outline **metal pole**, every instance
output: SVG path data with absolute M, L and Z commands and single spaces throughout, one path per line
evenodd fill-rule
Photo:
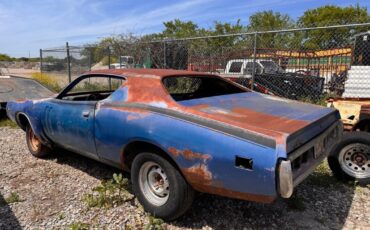
M 112 68 L 111 67 L 111 55 L 110 48 L 108 45 L 108 69 Z
M 91 71 L 92 65 L 92 48 L 89 48 L 89 71 Z
M 40 49 L 40 73 L 42 74 L 43 58 L 42 53 L 42 49 Z
M 164 57 L 164 62 L 163 65 L 164 63 L 163 67 L 165 70 L 166 66 L 166 41 L 164 41 L 163 45 L 164 53 L 163 51 L 164 55 L 163 59 Z
M 68 79 L 70 84 L 71 80 L 71 67 L 70 63 L 71 65 L 70 60 L 71 62 L 70 57 L 70 53 L 69 46 L 68 42 L 66 42 L 66 46 L 67 58 L 67 63 Z
M 254 87 L 255 72 L 257 71 L 255 71 L 256 67 L 256 59 L 257 43 L 257 33 L 255 33 L 254 36 L 254 40 L 253 55 L 253 62 L 252 71 L 251 86 L 252 91 Z

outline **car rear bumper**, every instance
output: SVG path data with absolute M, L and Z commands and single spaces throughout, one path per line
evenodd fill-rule
M 343 126 L 340 121 L 337 121 L 333 124 L 322 133 L 296 150 L 289 154 L 287 159 L 280 159 L 278 167 L 278 189 L 280 196 L 284 198 L 288 198 L 292 195 L 294 188 L 313 172 L 318 165 L 328 156 L 331 149 L 334 144 L 340 140 L 342 134 Z

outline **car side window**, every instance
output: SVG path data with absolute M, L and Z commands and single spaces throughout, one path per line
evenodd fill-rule
M 106 77 L 90 77 L 82 80 L 73 87 L 69 92 L 70 93 L 85 92 L 95 92 L 106 91 L 108 90 L 113 91 L 117 89 L 123 83 L 123 79 L 117 79 Z
M 243 64 L 244 63 L 240 61 L 238 62 L 232 62 L 230 66 L 229 72 L 232 73 L 241 73 L 241 69 Z
M 245 70 L 245 74 L 252 74 L 253 70 L 253 64 L 254 66 L 253 62 L 247 62 L 246 65 Z M 256 62 L 254 67 L 255 69 L 255 73 L 262 73 L 262 69 L 259 63 Z
M 70 89 L 65 93 L 61 99 L 65 100 L 82 101 L 95 101 L 104 99 L 108 97 L 111 93 L 117 89 L 123 84 L 124 80 L 123 78 L 119 78 L 108 76 L 92 76 L 83 79 L 76 84 Z

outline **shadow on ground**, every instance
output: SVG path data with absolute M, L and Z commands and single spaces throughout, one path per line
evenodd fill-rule
M 251 202 L 237 200 L 204 194 L 197 196 L 190 210 L 181 218 L 168 224 L 176 227 L 197 228 L 201 228 L 207 226 L 216 229 L 228 229 L 232 228 L 237 229 L 248 228 L 272 228 L 295 229 L 299 228 L 332 229 L 342 229 L 347 218 L 352 202 L 355 190 L 355 186 L 346 184 L 336 180 L 332 175 L 326 164 L 323 164 L 303 183 L 297 187 L 296 191 L 292 198 L 287 200 L 279 199 L 274 204 L 262 204 Z M 59 150 L 49 159 L 53 159 L 62 164 L 66 164 L 84 172 L 100 180 L 112 178 L 112 174 L 121 171 L 116 169 L 95 161 L 64 150 Z M 123 174 L 128 178 L 129 174 Z
M 0 195 L 0 229 L 5 230 L 15 230 L 22 229 L 20 224 L 18 220 L 14 214 L 12 210 L 5 200 L 5 199 L 1 193 Z

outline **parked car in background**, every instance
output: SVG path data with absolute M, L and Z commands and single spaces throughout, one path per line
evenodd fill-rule
M 191 205 L 196 191 L 234 198 L 266 203 L 271 203 L 279 197 L 287 198 L 291 196 L 295 187 L 305 179 L 328 155 L 328 151 L 341 136 L 342 128 L 338 112 L 333 109 L 284 99 L 254 92 L 221 77 L 206 73 L 174 70 L 148 69 L 119 69 L 93 71 L 85 74 L 75 80 L 56 97 L 37 100 L 9 102 L 7 106 L 7 115 L 25 131 L 28 148 L 35 157 L 45 157 L 56 145 L 99 161 L 131 172 L 133 191 L 146 210 L 156 216 L 168 220 L 174 219 L 185 213 Z
M 120 56 L 119 59 L 119 63 L 114 63 L 110 64 L 110 69 L 118 69 L 131 68 L 135 67 L 134 64 L 134 58 L 131 56 Z
M 339 110 L 346 133 L 343 136 L 342 140 L 336 144 L 332 150 L 329 158 L 328 159 L 329 165 L 336 177 L 345 180 L 357 180 L 364 184 L 370 184 L 370 98 L 364 98 L 360 99 L 352 98 L 342 98 L 340 99 L 329 99 L 328 106 Z
M 233 79 L 236 78 L 251 78 L 252 76 L 253 68 L 255 69 L 255 73 L 259 74 L 266 73 L 274 73 L 272 74 L 281 73 L 285 73 L 285 71 L 277 64 L 272 60 L 268 59 L 232 59 L 234 60 L 229 60 L 226 65 L 223 76 Z
M 255 72 L 253 84 L 256 91 L 272 95 L 280 96 L 291 99 L 308 99 L 317 100 L 322 96 L 323 92 L 325 79 L 318 76 L 308 75 L 310 72 L 298 70 L 295 73 L 291 72 L 287 72 L 271 59 L 234 59 L 233 60 L 229 60 L 224 71 L 220 75 L 233 81 L 246 86 L 251 86 L 252 82 L 251 80 L 253 71 L 254 69 Z

